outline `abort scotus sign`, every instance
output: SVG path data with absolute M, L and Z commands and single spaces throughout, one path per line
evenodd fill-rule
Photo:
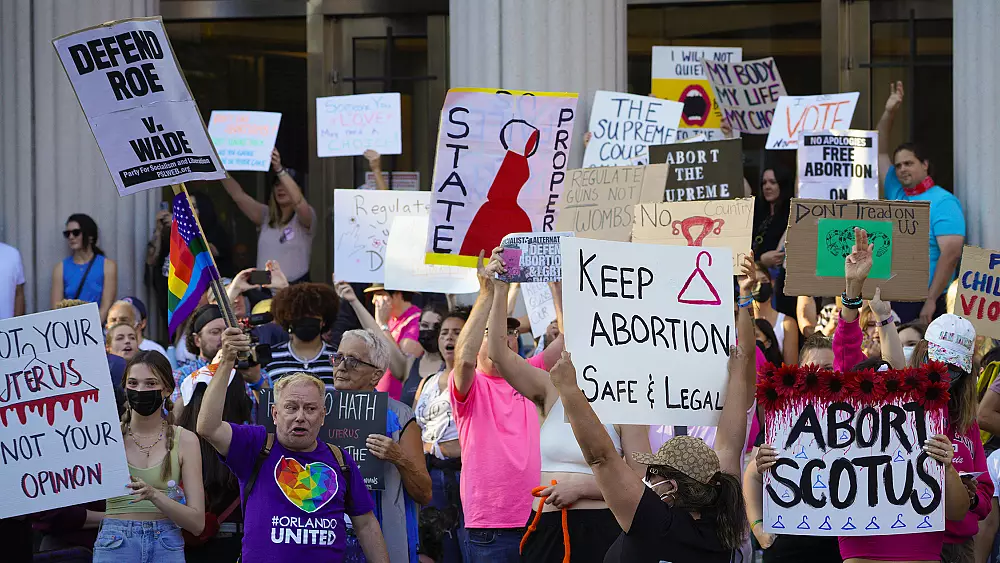
M 160 17 L 121 20 L 82 30 L 55 39 L 53 43 L 77 96 L 120 194 L 127 195 L 148 189 L 194 180 L 220 179 L 226 175 L 206 130 L 197 106 L 181 73 Z

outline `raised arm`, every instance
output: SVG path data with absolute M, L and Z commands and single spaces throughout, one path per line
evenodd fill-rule
M 335 288 L 340 299 L 349 304 L 360 322 L 363 328 L 372 330 L 384 339 L 389 344 L 388 348 L 390 352 L 390 369 L 393 375 L 398 379 L 408 372 L 408 359 L 388 332 L 383 330 L 380 325 L 358 298 L 349 283 L 341 281 L 334 281 Z
M 108 313 L 116 298 L 117 294 L 118 271 L 116 262 L 109 258 L 105 258 L 104 265 L 104 280 L 101 299 L 99 306 L 102 324 L 106 323 Z
M 880 339 L 881 358 L 888 362 L 893 369 L 904 369 L 906 365 L 905 357 L 896 326 L 892 319 L 891 303 L 880 300 L 880 288 L 877 287 L 873 298 L 869 304 L 872 311 L 875 315 Z
M 300 187 L 282 165 L 280 154 L 276 148 L 272 149 L 271 163 L 272 171 L 276 173 L 278 179 L 281 184 L 287 191 L 291 199 L 295 204 L 295 211 L 298 221 L 304 229 L 310 230 L 313 219 L 313 210 L 306 200 Z
M 373 174 L 377 190 L 389 190 L 389 187 L 382 175 L 381 162 L 381 154 L 372 149 L 367 149 L 363 155 L 367 160 L 370 169 Z
M 550 343 L 547 343 L 543 353 L 544 368 L 549 369 L 560 359 L 562 352 L 565 348 L 563 314 L 562 289 L 562 281 L 557 281 L 548 283 L 553 300 L 553 306 L 559 331 L 559 336 Z
M 885 175 L 894 167 L 890 155 L 889 135 L 893 125 L 895 114 L 903 102 L 904 94 L 903 83 L 898 80 L 895 84 L 890 83 L 890 93 L 885 105 L 884 111 L 877 125 L 878 134 L 879 168 L 879 180 L 884 192 Z
M 225 190 L 235 203 L 242 213 L 256 225 L 262 225 L 268 209 L 266 205 L 257 201 L 243 190 L 240 184 L 227 173 L 226 177 L 221 180 L 222 184 Z
M 816 331 L 816 327 L 818 323 L 818 314 L 816 308 L 815 300 L 809 296 L 798 296 L 796 303 L 796 314 L 797 322 L 804 337 L 808 338 Z
M 479 294 L 466 323 L 461 331 L 456 344 L 456 353 L 454 373 L 454 380 L 455 392 L 459 399 L 464 400 L 468 394 L 474 381 L 478 358 L 493 301 L 493 292 L 492 273 L 484 266 L 483 257 L 483 251 L 479 254 L 477 270 L 480 286 Z
M 248 352 L 250 348 L 250 337 L 237 328 L 230 327 L 223 331 L 221 357 L 215 373 L 224 375 L 213 377 L 208 385 L 203 397 L 196 428 L 199 435 L 207 441 L 223 456 L 228 455 L 232 437 L 232 427 L 222 419 L 228 382 L 228 375 L 232 370 L 237 360 L 237 355 L 241 352 Z

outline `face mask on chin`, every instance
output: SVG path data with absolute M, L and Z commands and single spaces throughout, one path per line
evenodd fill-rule
M 311 342 L 320 336 L 322 329 L 322 320 L 314 318 L 307 318 L 295 320 L 291 325 L 290 332 L 302 342 Z

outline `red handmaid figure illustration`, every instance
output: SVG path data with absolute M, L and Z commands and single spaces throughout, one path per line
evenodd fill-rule
M 530 176 L 528 159 L 537 151 L 540 131 L 523 120 L 515 119 L 507 122 L 501 130 L 500 139 L 502 145 L 507 151 L 487 195 L 487 200 L 478 210 L 465 237 L 459 255 L 476 256 L 482 251 L 488 256 L 495 247 L 499 246 L 505 235 L 517 232 L 532 232 L 531 220 L 527 214 L 518 204 L 518 195 Z M 532 129 L 523 150 L 523 155 L 510 149 L 503 135 L 508 127 L 516 123 L 524 124 Z

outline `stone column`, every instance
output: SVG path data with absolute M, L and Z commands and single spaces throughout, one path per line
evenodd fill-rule
M 77 211 L 91 215 L 99 225 L 99 246 L 118 263 L 118 296 L 140 295 L 152 313 L 156 310 L 143 283 L 146 243 L 150 235 L 159 190 L 120 198 L 51 41 L 57 36 L 112 20 L 159 14 L 159 0 L 33 0 L 0 2 L 0 209 L 0 240 L 19 249 L 24 266 L 27 312 L 50 309 L 51 269 L 69 253 L 62 233 L 67 216 Z
M 995 0 L 954 0 L 953 5 L 954 15 L 953 72 L 954 166 L 955 192 L 963 204 L 967 225 L 967 243 L 994 249 L 1000 248 L 1000 223 L 997 219 L 997 211 L 1000 207 L 1000 110 L 995 101 L 1000 91 L 1000 74 L 995 61 L 1000 60 L 1000 48 L 994 35 L 1000 27 L 1000 4 Z

